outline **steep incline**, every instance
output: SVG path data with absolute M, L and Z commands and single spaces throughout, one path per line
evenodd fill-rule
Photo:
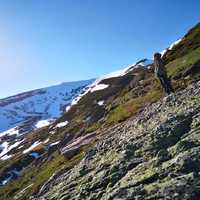
M 144 59 L 135 64 L 117 72 L 101 77 L 85 89 L 82 93 L 77 96 L 67 108 L 67 112 L 50 125 L 43 127 L 23 136 L 15 137 L 15 130 L 11 130 L 11 133 L 1 137 L 0 152 L 0 199 L 6 200 L 19 199 L 27 199 L 31 196 L 35 199 L 150 199 L 198 199 L 199 191 L 198 186 L 199 178 L 199 111 L 200 49 L 199 40 L 200 26 L 197 25 L 177 43 L 173 44 L 164 54 L 164 59 L 168 73 L 172 78 L 172 84 L 176 92 L 175 96 L 164 97 L 163 90 L 151 71 L 146 68 L 151 61 Z
M 86 87 L 82 86 L 77 88 L 78 84 L 76 83 L 67 83 L 63 85 L 48 88 L 45 90 L 38 90 L 31 93 L 22 94 L 2 101 L 6 110 L 9 114 L 13 114 L 13 121 L 24 115 L 25 117 L 20 124 L 16 127 L 10 129 L 0 134 L 0 184 L 7 185 L 11 180 L 19 178 L 21 174 L 26 175 L 26 169 L 31 171 L 29 167 L 38 159 L 41 159 L 41 164 L 49 156 L 58 150 L 67 157 L 73 157 L 76 153 L 77 150 L 89 144 L 94 139 L 94 135 L 85 135 L 86 133 L 91 132 L 89 126 L 101 119 L 106 112 L 105 106 L 107 106 L 109 100 L 118 95 L 127 87 L 128 87 L 133 78 L 133 75 L 128 75 L 134 71 L 138 77 L 136 81 L 143 77 L 148 75 L 147 68 L 152 62 L 151 60 L 143 59 L 133 65 L 101 77 L 90 84 Z M 65 110 L 69 112 L 65 112 L 61 118 L 55 119 Z M 91 81 L 85 81 L 81 82 L 78 82 L 81 86 L 84 82 L 88 84 Z M 61 104 L 68 103 L 66 108 Z M 64 95 L 65 90 L 68 89 L 68 93 Z M 45 179 L 52 175 L 50 172 Z M 73 85 L 76 89 L 72 89 Z M 100 94 L 97 98 L 96 94 Z M 81 105 L 82 109 L 78 109 Z M 12 112 L 16 110 L 19 112 Z M 10 106 L 10 110 L 7 108 Z
M 200 82 L 190 86 L 185 90 L 181 91 L 147 107 L 135 118 L 105 130 L 97 131 L 97 142 L 95 146 L 88 151 L 81 162 L 76 166 L 65 173 L 61 172 L 54 174 L 50 180 L 44 185 L 35 199 L 39 200 L 46 199 L 91 199 L 182 199 L 198 199 L 200 192 L 199 186 L 200 180 L 198 173 L 200 170 L 200 123 Z

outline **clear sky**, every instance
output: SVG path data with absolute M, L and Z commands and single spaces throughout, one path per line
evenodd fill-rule
M 138 0 L 0 0 L 0 98 L 1 98 L 24 91 L 56 84 L 61 82 L 93 78 L 124 67 L 135 62 L 139 59 L 152 57 L 153 52 L 162 50 L 168 46 L 174 41 L 181 37 L 193 26 L 200 20 L 200 0 Z

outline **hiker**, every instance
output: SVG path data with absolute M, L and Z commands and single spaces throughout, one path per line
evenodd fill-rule
M 155 53 L 154 56 L 154 62 L 153 66 L 154 72 L 156 76 L 159 80 L 164 90 L 168 95 L 174 92 L 174 91 L 171 85 L 170 79 L 168 78 L 166 70 L 160 53 Z

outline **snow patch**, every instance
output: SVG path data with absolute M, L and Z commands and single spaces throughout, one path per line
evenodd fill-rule
M 51 135 L 55 134 L 56 132 L 57 131 L 53 130 L 49 132 Z
M 109 85 L 103 84 L 98 84 L 96 85 L 89 91 L 92 92 L 105 89 L 108 87 L 109 87 Z
M 162 56 L 166 53 L 168 49 L 165 49 L 160 52 Z
M 54 127 L 59 128 L 60 128 L 65 126 L 70 122 L 66 121 L 65 122 L 61 122 L 59 123 Z
M 72 104 L 71 105 L 66 107 L 65 110 L 67 113 L 70 109 Z
M 153 64 L 153 60 L 149 59 L 144 59 L 142 60 L 141 60 L 138 62 L 132 65 L 127 72 L 127 73 L 132 71 L 134 69 L 141 68 L 139 67 L 145 68 L 149 68 L 151 64 L 152 65 Z
M 172 48 L 183 40 L 183 38 L 181 38 L 172 43 L 169 47 L 165 49 L 160 52 L 162 56 L 169 50 L 172 50 Z
M 15 128 L 12 128 L 3 132 L 0 133 L 0 138 L 6 135 L 12 136 L 13 135 L 18 135 L 19 133 L 19 129 L 18 131 L 17 127 L 13 127 Z
M 42 120 L 38 121 L 35 125 L 36 128 L 41 128 L 49 125 L 55 121 L 55 119 L 48 119 L 46 120 Z
M 127 71 L 127 70 L 133 65 L 129 66 L 123 69 L 115 71 L 101 77 L 99 78 L 102 79 L 107 79 L 117 77 L 124 76 L 125 75 Z
M 153 63 L 153 60 L 148 59 L 144 59 L 146 60 L 139 63 L 139 65 L 143 67 L 147 67 Z
M 38 141 L 37 141 L 35 142 L 27 149 L 23 151 L 23 154 L 25 154 L 31 151 L 36 147 L 42 143 Z
M 1 157 L 1 160 L 7 160 L 11 158 L 13 156 L 11 155 L 5 155 Z
M 104 105 L 104 101 L 102 100 L 100 101 L 99 101 L 96 103 L 100 106 L 103 106 Z
M 53 146 L 54 146 L 60 143 L 60 141 L 56 141 L 58 142 L 55 142 L 49 145 L 50 147 Z
M 179 39 L 176 41 L 172 43 L 168 49 L 170 50 L 176 45 L 182 41 L 182 37 L 181 39 Z
M 48 143 L 49 139 L 48 137 L 43 143 L 45 144 Z
M 16 147 L 25 140 L 20 140 L 22 141 L 18 141 L 11 145 L 8 145 L 10 144 L 6 141 L 4 142 L 0 145 L 0 149 L 2 150 L 0 154 L 0 155 L 1 160 L 4 155 L 5 157 L 3 158 L 7 158 L 9 156 L 6 157 L 5 155 L 11 150 Z

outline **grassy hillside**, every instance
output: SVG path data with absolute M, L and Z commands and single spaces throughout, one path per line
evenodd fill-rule
M 181 57 L 182 57 L 200 47 L 200 23 L 199 23 L 191 29 L 183 38 L 181 42 L 174 46 L 172 50 L 166 52 L 165 56 L 164 54 L 165 63 L 167 64 L 172 61 Z

